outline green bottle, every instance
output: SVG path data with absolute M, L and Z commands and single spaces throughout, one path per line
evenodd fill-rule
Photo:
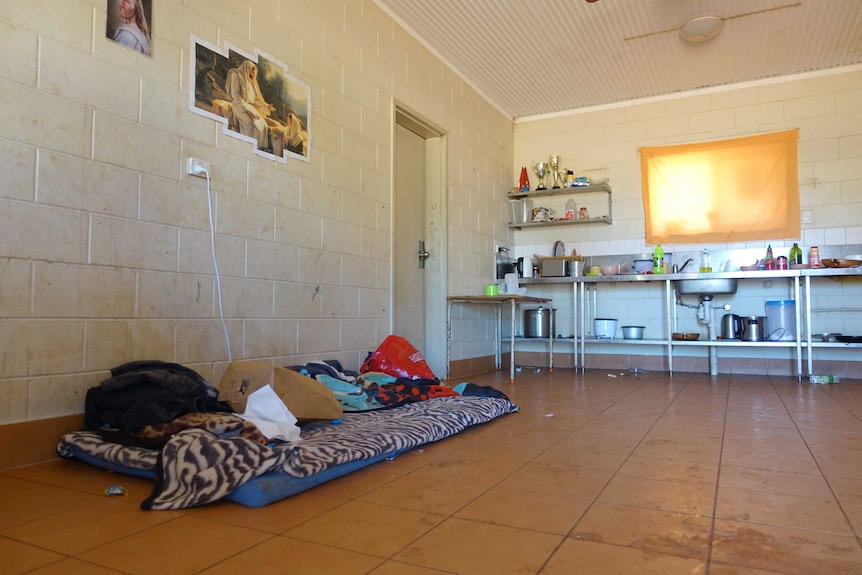
M 653 253 L 653 274 L 664 274 L 664 252 L 661 244 L 658 244 L 655 249 Z
M 802 257 L 803 257 L 801 248 L 798 245 L 798 243 L 794 243 L 789 253 L 789 264 L 793 265 L 797 265 L 802 264 Z

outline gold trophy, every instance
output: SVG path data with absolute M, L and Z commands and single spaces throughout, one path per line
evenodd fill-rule
M 537 188 L 536 186 L 536 191 L 543 190 L 547 190 L 544 179 L 547 174 L 548 170 L 548 164 L 545 162 L 534 162 L 532 166 L 534 173 L 539 177 Z
M 550 155 L 548 165 L 549 163 L 550 170 L 553 177 L 553 189 L 557 189 L 562 187 L 561 183 L 564 179 L 564 171 L 560 167 L 560 156 L 556 155 Z

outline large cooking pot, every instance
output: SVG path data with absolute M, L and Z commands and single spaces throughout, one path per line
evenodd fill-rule
M 524 338 L 551 338 L 551 316 L 555 310 L 541 307 L 534 309 L 527 309 L 523 311 L 524 325 Z

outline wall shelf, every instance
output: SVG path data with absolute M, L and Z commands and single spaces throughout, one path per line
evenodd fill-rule
M 517 229 L 539 227 L 548 227 L 599 223 L 612 224 L 612 189 L 607 183 L 569 188 L 555 188 L 526 192 L 512 193 L 508 195 L 509 199 L 518 199 L 554 196 L 571 196 L 602 193 L 607 195 L 607 206 L 606 215 L 592 218 L 565 220 L 554 220 L 542 222 L 512 223 L 507 226 L 511 229 Z

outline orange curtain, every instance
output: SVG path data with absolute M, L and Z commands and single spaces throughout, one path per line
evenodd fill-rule
M 800 211 L 797 166 L 798 129 L 776 133 L 703 143 L 641 148 L 642 189 L 646 221 L 646 240 L 647 244 L 726 243 L 763 240 L 795 239 L 801 237 Z

